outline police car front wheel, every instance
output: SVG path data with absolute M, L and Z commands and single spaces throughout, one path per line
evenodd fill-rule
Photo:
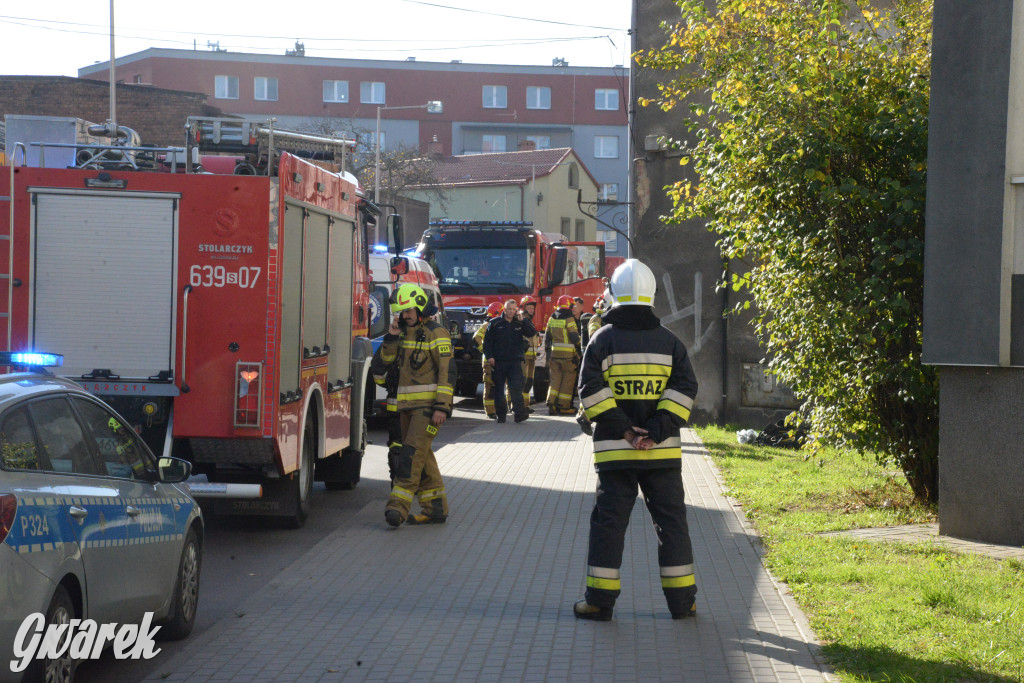
M 194 527 L 189 529 L 182 551 L 170 613 L 155 636 L 158 640 L 180 640 L 189 635 L 193 628 L 197 611 L 202 559 L 202 551 L 197 531 Z

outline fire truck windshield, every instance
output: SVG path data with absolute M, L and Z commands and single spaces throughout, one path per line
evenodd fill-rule
M 516 232 L 503 234 L 492 231 L 475 231 L 425 240 L 423 257 L 432 264 L 438 276 L 442 293 L 449 294 L 529 293 L 533 290 L 535 255 L 534 244 L 526 235 Z

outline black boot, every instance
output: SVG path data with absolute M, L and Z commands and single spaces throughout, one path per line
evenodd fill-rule
M 573 607 L 574 616 L 579 619 L 598 621 L 611 621 L 614 608 L 592 605 L 584 599 L 575 603 Z

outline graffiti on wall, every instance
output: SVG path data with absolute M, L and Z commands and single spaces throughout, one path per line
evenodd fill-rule
M 663 285 L 671 313 L 661 318 L 663 325 L 667 326 L 671 323 L 692 316 L 694 320 L 694 341 L 690 351 L 695 354 L 699 352 L 710 336 L 715 327 L 714 320 L 706 328 L 702 329 L 702 276 L 700 272 L 696 272 L 694 276 L 694 297 L 691 305 L 681 309 L 677 308 L 671 276 L 667 271 L 662 277 Z

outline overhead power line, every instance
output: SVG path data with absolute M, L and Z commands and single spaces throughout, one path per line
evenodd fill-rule
M 498 12 L 490 12 L 480 9 L 471 9 L 467 7 L 454 7 L 451 5 L 442 5 L 435 2 L 424 2 L 424 0 L 400 0 L 400 2 L 407 2 L 412 5 L 423 5 L 427 7 L 436 7 L 440 9 L 450 9 L 461 12 L 468 12 L 472 14 L 485 14 L 488 16 L 498 16 L 508 19 L 517 19 L 521 22 L 535 22 L 538 24 L 555 24 L 559 26 L 566 26 L 577 27 L 583 29 L 599 29 L 602 31 L 625 31 L 625 29 L 621 29 L 603 26 L 595 26 L 591 24 L 572 24 L 568 22 L 557 22 L 553 19 L 540 19 L 534 16 L 516 16 L 513 14 L 502 14 Z
M 491 38 L 487 43 L 472 43 L 462 42 L 458 39 L 418 39 L 414 42 L 407 39 L 355 38 L 303 38 L 303 43 L 359 44 L 358 50 L 370 52 L 386 52 L 395 51 L 393 47 L 372 48 L 365 45 L 399 43 L 405 51 L 429 51 L 467 49 L 490 47 L 511 47 L 610 38 L 604 35 L 590 35 L 541 38 Z M 143 40 L 169 44 L 192 45 L 193 39 L 187 40 L 157 37 L 161 35 L 171 34 L 207 38 L 235 38 L 259 40 L 276 40 L 293 41 L 295 36 L 280 36 L 199 32 L 162 29 L 155 35 L 131 35 L 124 31 L 145 31 L 145 29 L 123 28 L 117 34 L 117 38 Z M 60 32 L 87 35 L 107 35 L 107 29 L 104 25 L 0 15 L 0 23 Z M 232 49 L 265 50 L 276 50 L 276 47 L 236 45 Z M 351 47 L 322 47 L 314 48 L 320 51 L 336 52 L 356 49 Z

